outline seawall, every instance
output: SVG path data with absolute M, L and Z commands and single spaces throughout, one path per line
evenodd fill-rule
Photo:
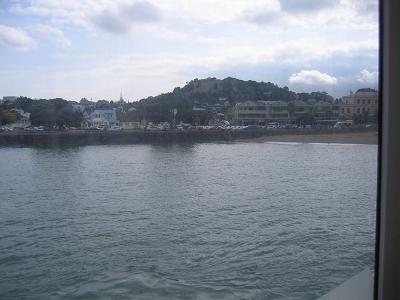
M 117 131 L 89 131 L 85 130 L 63 131 L 45 131 L 39 132 L 23 131 L 0 133 L 0 146 L 36 147 L 99 145 L 116 144 L 136 144 L 183 143 L 223 141 L 232 141 L 236 140 L 258 138 L 264 136 L 299 135 L 306 135 L 344 133 L 369 132 L 374 130 L 362 128 L 352 129 L 353 128 L 340 129 L 331 128 L 327 129 L 268 129 L 236 130 L 186 130 L 180 131 L 176 130 L 164 131 L 129 130 Z

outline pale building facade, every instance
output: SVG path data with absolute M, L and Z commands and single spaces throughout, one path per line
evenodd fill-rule
M 376 90 L 368 89 L 359 89 L 356 93 L 352 93 L 348 96 L 344 96 L 342 100 L 342 112 L 345 118 L 350 118 L 354 115 L 368 115 L 373 116 L 377 114 L 378 110 L 378 94 Z
M 90 118 L 90 125 L 93 127 L 101 126 L 108 127 L 119 125 L 119 123 L 117 119 L 116 112 L 114 109 L 97 109 L 91 113 Z
M 282 101 L 247 101 L 242 103 L 237 103 L 235 107 L 235 118 L 237 122 L 241 125 L 264 125 L 268 121 L 283 121 L 288 119 L 289 115 L 287 103 Z
M 30 116 L 31 114 L 20 109 L 13 109 L 11 110 L 17 113 L 18 113 L 19 117 L 17 121 L 13 124 L 12 123 L 12 127 L 17 128 L 26 128 L 31 126 Z
M 289 102 L 281 101 L 248 101 L 241 103 L 237 103 L 234 110 L 234 115 L 236 122 L 240 125 L 264 125 L 269 122 L 278 122 L 282 124 L 295 122 L 303 117 L 303 116 L 308 115 L 312 116 L 316 120 L 337 120 L 340 116 L 340 103 L 320 102 L 311 104 L 298 100 L 296 101 Z

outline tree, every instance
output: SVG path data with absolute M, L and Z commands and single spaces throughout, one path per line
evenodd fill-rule
M 113 103 L 108 102 L 110 101 L 104 100 L 101 100 L 97 101 L 95 105 L 96 109 L 109 109 L 114 107 Z
M 95 104 L 94 102 L 90 101 L 86 98 L 83 98 L 78 102 L 82 105 L 86 105 Z
M 31 119 L 32 125 L 36 126 L 43 125 L 52 127 L 53 126 L 60 126 L 65 125 L 72 126 L 76 127 L 80 125 L 83 119 L 82 114 L 73 110 L 72 105 L 67 101 L 63 99 L 58 98 L 56 99 L 47 100 L 43 99 L 34 101 L 32 107 Z
M 18 100 L 17 98 L 13 104 L 14 108 L 21 109 L 26 112 L 31 112 L 32 110 L 33 100 L 29 98 L 25 97 L 19 97 Z
M 16 122 L 18 118 L 18 114 L 16 112 L 9 110 L 2 110 L 1 112 L 0 110 L 1 115 L 0 120 L 2 125 L 15 123 Z

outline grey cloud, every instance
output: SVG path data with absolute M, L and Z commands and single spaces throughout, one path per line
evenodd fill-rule
M 355 2 L 356 10 L 357 10 L 359 14 L 363 15 L 368 14 L 376 14 L 377 16 L 379 9 L 379 1 L 377 0 L 360 0 Z
M 118 7 L 117 11 L 112 11 L 106 10 L 92 18 L 93 23 L 100 28 L 109 32 L 114 33 L 122 34 L 128 32 L 133 23 L 146 23 L 157 22 L 161 20 L 162 16 L 160 9 L 149 2 L 145 1 L 141 1 L 128 5 L 122 5 Z
M 334 0 L 280 0 L 280 2 L 281 10 L 290 13 L 309 13 L 332 7 L 336 4 L 337 4 L 338 1 Z
M 104 11 L 102 13 L 96 16 L 92 19 L 95 25 L 104 30 L 108 31 L 112 33 L 124 33 L 128 31 L 129 29 L 129 24 L 120 18 L 118 14 L 112 12 Z
M 270 23 L 274 21 L 279 17 L 279 13 L 266 10 L 264 11 L 244 11 L 241 17 L 241 20 L 248 22 L 253 23 L 260 25 L 264 25 Z
M 130 5 L 126 5 L 121 7 L 121 13 L 127 21 L 136 22 L 155 22 L 160 21 L 162 16 L 159 8 L 150 3 L 146 1 L 141 1 Z

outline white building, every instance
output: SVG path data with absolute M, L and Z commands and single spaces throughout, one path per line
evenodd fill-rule
M 6 103 L 6 102 L 11 103 L 15 102 L 16 99 L 17 101 L 18 97 L 16 96 L 3 96 L 3 102 Z
M 109 127 L 117 125 L 119 125 L 115 109 L 97 109 L 91 113 L 90 118 L 90 123 L 91 127 L 96 127 L 100 126 Z
M 13 109 L 11 110 L 19 114 L 19 118 L 13 125 L 12 123 L 12 127 L 17 128 L 23 128 L 30 127 L 31 125 L 30 117 L 30 113 L 23 111 L 25 110 L 17 109 Z

